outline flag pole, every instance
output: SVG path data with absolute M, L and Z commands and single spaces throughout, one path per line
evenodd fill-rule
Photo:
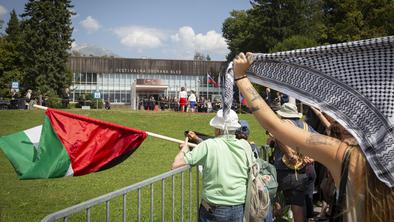
M 39 109 L 47 110 L 49 108 L 47 107 L 35 104 L 32 106 Z
M 180 144 L 181 144 L 185 142 L 182 140 L 177 139 L 162 135 L 146 131 L 145 131 L 148 135 L 153 137 L 165 140 L 172 142 L 174 142 Z M 37 106 L 36 104 L 32 106 L 39 109 L 47 110 L 49 108 L 44 106 L 38 105 Z M 191 147 L 196 147 L 197 145 L 192 143 L 188 143 L 188 146 Z
M 153 137 L 169 141 L 174 142 L 180 144 L 184 143 L 185 141 L 177 139 L 162 135 L 146 131 L 145 131 L 148 135 Z M 187 142 L 188 146 L 192 147 L 196 147 L 198 145 L 191 143 Z
M 209 76 L 208 75 L 210 74 L 207 73 L 207 83 L 206 81 L 207 85 L 207 89 L 206 87 L 207 91 L 207 101 L 209 98 L 209 78 L 208 80 Z

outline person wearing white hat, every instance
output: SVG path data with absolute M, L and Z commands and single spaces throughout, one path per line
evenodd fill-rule
M 245 149 L 251 149 L 249 143 L 243 139 L 236 139 L 235 132 L 241 126 L 238 121 L 238 116 L 232 109 L 225 120 L 223 117 L 223 111 L 219 110 L 214 118 L 210 120 L 209 124 L 214 128 L 215 138 L 205 140 L 198 144 L 194 149 L 190 151 L 188 146 L 182 143 L 180 151 L 177 155 L 172 165 L 172 169 L 187 165 L 203 165 L 202 192 L 202 198 L 201 205 L 199 209 L 199 221 L 243 221 L 244 206 L 246 195 L 248 175 L 248 168 Z
M 302 117 L 302 113 L 299 113 L 296 105 L 292 103 L 285 103 L 281 106 L 280 110 L 276 111 L 276 113 L 280 116 L 284 118 L 293 118 L 300 119 Z

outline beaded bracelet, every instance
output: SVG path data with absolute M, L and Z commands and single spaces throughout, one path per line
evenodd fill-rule
M 242 79 L 247 78 L 247 75 L 244 75 L 238 78 L 235 78 L 234 81 L 237 81 Z

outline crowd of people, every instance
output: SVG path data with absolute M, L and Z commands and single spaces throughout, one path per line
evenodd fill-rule
M 38 92 L 34 92 L 33 90 L 29 89 L 26 91 L 24 95 L 23 95 L 18 91 L 14 89 L 13 88 L 10 92 L 10 96 L 11 97 L 4 100 L 0 96 L 0 101 L 4 102 L 4 106 L 3 109 L 32 109 L 35 104 L 46 106 L 49 97 Z M 68 98 L 67 101 L 68 103 Z
M 188 96 L 186 91 L 181 91 L 178 97 L 173 97 L 169 98 L 165 97 L 160 97 L 156 100 L 155 97 L 151 96 L 149 98 L 139 99 L 139 110 L 162 111 L 166 110 L 180 112 L 214 112 L 220 109 L 221 105 L 221 101 L 217 100 L 212 101 L 202 96 L 197 97 L 194 91 L 191 91 Z
M 275 150 L 270 161 L 276 168 L 279 188 L 275 198 L 271 203 L 272 212 L 264 220 L 269 221 L 282 217 L 284 206 L 290 206 L 293 220 L 297 222 L 324 219 L 332 221 L 393 221 L 394 190 L 379 180 L 368 165 L 366 159 L 355 138 L 341 125 L 322 111 L 313 108 L 309 109 L 319 121 L 323 129 L 318 132 L 312 128 L 308 120 L 302 117 L 294 103 L 288 100 L 287 96 L 279 94 L 274 99 L 261 97 L 246 76 L 246 72 L 251 63 L 251 58 L 242 53 L 234 59 L 234 79 L 241 92 L 247 100 L 256 119 L 267 132 L 268 137 L 267 144 Z M 199 221 L 243 221 L 244 215 L 248 176 L 248 168 L 245 150 L 253 148 L 244 137 L 236 137 L 236 131 L 242 128 L 236 113 L 232 109 L 224 121 L 223 111 L 219 110 L 216 115 L 209 123 L 214 129 L 215 138 L 204 140 L 197 138 L 195 133 L 189 132 L 188 136 L 190 140 L 199 144 L 191 150 L 186 143 L 180 145 L 180 151 L 176 156 L 172 165 L 172 169 L 187 165 L 203 165 L 202 198 L 199 210 Z M 313 206 L 313 193 L 317 190 L 321 191 L 323 203 L 322 210 L 315 218 Z M 266 95 L 270 95 L 268 88 Z

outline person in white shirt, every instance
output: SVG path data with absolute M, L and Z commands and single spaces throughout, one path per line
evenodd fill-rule
M 190 111 L 193 112 L 195 112 L 195 108 L 197 103 L 196 100 L 195 92 L 192 90 L 191 89 L 191 93 L 189 97 L 188 98 Z

